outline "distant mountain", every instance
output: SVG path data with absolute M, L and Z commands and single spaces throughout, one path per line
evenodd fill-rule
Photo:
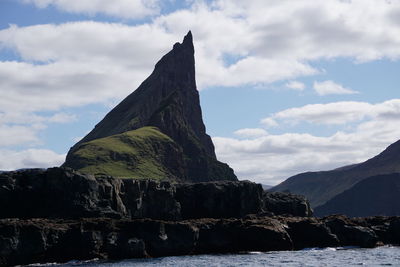
M 227 164 L 219 162 L 216 157 L 213 143 L 205 128 L 203 121 L 198 92 L 196 87 L 195 74 L 194 48 L 192 35 L 190 31 L 184 38 L 183 43 L 176 43 L 171 51 L 162 57 L 160 61 L 156 64 L 153 72 L 142 84 L 104 117 L 89 134 L 71 148 L 63 165 L 87 173 L 98 173 L 121 177 L 147 178 L 197 182 L 202 181 L 225 180 L 238 180 L 233 171 Z
M 400 172 L 400 140 L 391 145 L 378 155 L 362 163 L 347 166 L 329 171 L 309 172 L 296 175 L 289 178 L 280 184 L 272 188 L 271 191 L 289 192 L 306 196 L 315 210 L 317 207 L 322 205 L 336 196 L 351 188 L 359 182 L 369 177 L 378 175 L 395 173 Z M 385 194 L 385 192 L 380 193 Z
M 351 217 L 361 217 L 373 215 L 380 215 L 391 216 L 400 215 L 400 173 L 393 173 L 395 174 L 390 174 L 374 176 L 364 179 L 349 189 L 340 194 L 337 195 L 323 205 L 316 208 L 313 215 L 320 216 L 324 216 L 332 214 L 344 214 Z

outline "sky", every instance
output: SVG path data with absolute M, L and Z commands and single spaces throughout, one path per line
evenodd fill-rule
M 363 161 L 377 154 L 400 138 L 400 87 L 400 0 L 248 0 L 211 0 L 207 1 L 183 0 L 0 0 L 0 170 L 58 166 L 62 164 L 70 147 L 86 134 L 116 105 L 150 75 L 156 62 L 191 30 L 194 38 L 197 83 L 206 127 L 214 142 L 218 159 L 229 164 L 239 178 L 274 185 L 293 175 L 308 171 L 327 170 Z

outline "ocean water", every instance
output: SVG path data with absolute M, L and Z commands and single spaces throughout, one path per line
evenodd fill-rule
M 62 266 L 113 267 L 144 266 L 187 266 L 206 267 L 219 266 L 223 267 L 234 266 L 328 266 L 336 266 L 340 267 L 349 266 L 400 266 L 400 247 L 386 246 L 371 249 L 355 248 L 336 248 L 314 249 L 306 249 L 298 251 L 262 252 L 251 252 L 242 254 L 206 255 L 184 256 L 169 257 L 146 259 L 137 259 L 109 262 L 95 261 L 97 260 L 82 262 L 74 261 L 63 264 L 53 264 L 31 265 L 32 266 Z

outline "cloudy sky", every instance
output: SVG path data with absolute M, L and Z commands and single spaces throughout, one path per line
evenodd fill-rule
M 114 106 L 137 87 L 151 72 L 157 60 L 191 29 L 193 34 L 196 53 L 197 82 L 207 131 L 213 137 L 218 158 L 230 164 L 240 179 L 247 179 L 273 185 L 292 175 L 305 171 L 326 170 L 366 160 L 400 138 L 400 87 L 400 0 L 252 0 L 248 1 L 234 0 L 197 1 L 191 0 L 0 0 L 0 170 L 7 170 L 31 167 L 46 167 L 60 165 L 70 147 L 93 128 L 96 123 Z

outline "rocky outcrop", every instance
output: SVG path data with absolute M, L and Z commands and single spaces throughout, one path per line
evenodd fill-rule
M 189 184 L 176 184 L 176 199 L 181 205 L 181 213 L 183 218 L 229 218 L 233 217 L 238 218 L 242 217 L 248 214 L 254 214 L 262 212 L 263 203 L 262 196 L 263 191 L 261 185 L 246 181 L 242 181 L 238 182 L 213 182 Z
M 88 173 L 102 173 L 115 176 L 149 178 L 155 179 L 166 178 L 173 181 L 187 181 L 196 182 L 220 180 L 227 180 L 236 181 L 237 179 L 233 171 L 228 165 L 217 160 L 211 138 L 207 133 L 203 122 L 198 92 L 196 87 L 195 74 L 194 48 L 192 35 L 190 31 L 185 37 L 182 43 L 176 43 L 171 51 L 161 58 L 151 75 L 131 94 L 106 115 L 104 119 L 98 123 L 94 129 L 75 145 L 70 150 L 63 166 L 72 168 Z M 157 139 L 142 141 L 148 136 L 148 132 L 138 134 L 132 131 L 144 128 L 146 126 L 156 127 L 160 133 L 169 137 L 175 143 L 166 142 L 159 133 Z M 109 137 L 117 136 L 118 145 L 106 146 L 112 142 Z M 140 169 L 148 169 L 149 164 L 154 171 L 144 173 L 148 176 L 141 175 Z M 129 139 L 121 138 L 121 133 L 132 133 Z M 150 148 L 142 149 L 150 144 L 156 144 Z M 140 150 L 144 153 L 133 153 Z M 163 153 L 167 150 L 171 152 Z
M 380 244 L 399 244 L 400 240 L 396 226 L 399 222 L 399 217 L 382 217 L 363 219 L 352 219 L 342 216 L 333 216 L 322 219 L 294 217 L 251 217 L 243 219 L 206 219 L 188 220 L 176 222 L 145 219 L 137 219 L 133 220 L 102 218 L 83 219 L 74 221 L 41 219 L 0 219 L 0 265 L 8 265 L 27 264 L 41 262 L 64 262 L 72 260 L 86 260 L 95 258 L 104 259 L 119 259 L 199 254 L 206 253 L 231 253 L 243 251 L 263 251 L 300 249 L 308 247 L 349 246 L 371 247 Z M 388 241 L 384 236 L 392 237 Z M 375 229 L 386 229 L 384 233 L 380 230 Z
M 117 179 L 107 176 L 100 176 L 86 175 L 67 168 L 51 168 L 47 170 L 37 169 L 0 173 L 0 203 L 2 207 L 0 218 L 71 218 L 94 217 L 127 218 L 147 218 L 169 220 L 175 220 L 197 218 L 219 218 L 242 217 L 249 214 L 262 212 L 263 203 L 261 185 L 245 181 L 232 182 L 226 181 L 191 184 L 172 184 L 168 181 L 160 182 L 149 180 Z
M 336 196 L 323 205 L 320 206 L 315 209 L 315 216 L 326 216 L 330 214 L 344 214 L 351 217 L 357 217 L 375 215 L 382 215 L 389 216 L 400 215 L 400 194 L 400 173 L 392 173 L 394 174 L 381 175 L 370 177 L 359 182 L 351 188 Z
M 330 200 L 364 180 L 370 177 L 375 176 L 396 173 L 400 173 L 400 140 L 388 147 L 378 155 L 362 163 L 347 166 L 330 171 L 310 172 L 300 174 L 290 177 L 280 184 L 270 190 L 276 192 L 288 192 L 303 195 L 309 200 L 313 208 L 317 211 L 317 207 L 322 206 Z M 385 205 L 378 209 L 369 209 L 368 204 L 358 206 L 361 210 L 368 211 L 361 214 L 364 216 L 370 216 L 383 214 L 387 214 L 387 209 L 396 209 L 396 202 L 385 202 Z M 382 186 L 378 186 L 374 195 L 379 195 L 384 196 L 391 193 L 389 188 Z M 343 205 L 344 210 L 338 210 L 335 212 L 345 213 L 347 205 Z M 365 193 L 362 197 L 359 193 L 358 196 L 367 199 L 371 196 Z M 400 213 L 395 214 L 400 216 Z
M 312 216 L 313 212 L 308 201 L 304 196 L 287 193 L 278 192 L 274 192 L 264 191 L 263 196 L 264 210 L 272 213 L 276 215 L 302 216 L 307 217 Z

